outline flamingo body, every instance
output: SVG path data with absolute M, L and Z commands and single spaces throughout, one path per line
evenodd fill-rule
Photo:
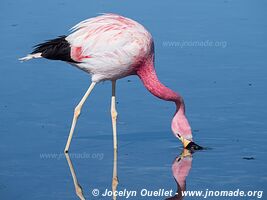
M 106 14 L 101 16 L 95 17 L 81 22 L 72 28 L 74 32 L 65 38 L 69 43 L 71 47 L 71 58 L 78 63 L 73 64 L 92 75 L 92 81 L 98 82 L 105 80 L 114 80 L 136 73 L 136 68 L 140 66 L 140 61 L 144 60 L 154 53 L 152 47 L 153 41 L 149 32 L 140 24 L 128 18 L 113 14 Z

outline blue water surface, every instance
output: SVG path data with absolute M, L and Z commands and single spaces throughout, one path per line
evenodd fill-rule
M 155 43 L 157 73 L 161 81 L 174 90 L 179 91 L 185 99 L 187 115 L 193 130 L 195 141 L 210 149 L 193 154 L 193 164 L 187 179 L 186 190 L 222 190 L 267 191 L 267 146 L 266 95 L 267 77 L 267 36 L 267 2 L 263 0 L 198 0 L 184 1 L 180 0 L 160 1 L 105 1 L 99 0 L 85 1 L 54 0 L 38 1 L 34 0 L 14 1 L 3 0 L 0 4 L 0 24 L 1 30 L 0 45 L 0 125 L 0 199 L 24 200 L 35 199 L 41 200 L 77 199 L 69 167 L 63 152 L 69 130 L 74 108 L 90 84 L 90 77 L 83 72 L 62 62 L 42 59 L 21 63 L 17 60 L 31 51 L 33 45 L 45 40 L 68 33 L 69 28 L 84 19 L 108 12 L 117 13 L 134 19 L 141 23 L 152 33 Z M 117 85 L 118 133 L 119 146 L 118 157 L 118 190 L 140 190 L 144 188 L 152 190 L 164 189 L 177 191 L 177 186 L 171 170 L 173 160 L 182 152 L 181 143 L 171 134 L 170 125 L 176 107 L 171 103 L 160 100 L 151 95 L 142 85 L 139 79 L 133 76 L 119 80 Z M 109 81 L 97 85 L 86 103 L 76 128 L 70 151 L 75 154 L 72 159 L 76 174 L 86 199 L 112 199 L 92 196 L 92 190 L 96 188 L 103 192 L 106 188 L 111 189 L 113 164 L 112 135 L 110 115 L 111 85 Z M 209 199 L 257 199 L 257 197 L 209 197 Z M 131 199 L 164 199 L 168 197 L 143 197 L 138 196 Z M 262 200 L 267 198 L 263 192 Z M 194 197 L 184 199 L 202 199 Z

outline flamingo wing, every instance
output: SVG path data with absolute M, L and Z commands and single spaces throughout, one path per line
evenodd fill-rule
M 95 73 L 96 69 L 98 71 L 110 69 L 119 67 L 121 68 L 134 65 L 138 58 L 146 56 L 150 51 L 152 38 L 149 32 L 140 24 L 130 19 L 114 14 L 107 14 L 92 18 L 91 18 L 81 22 L 72 28 L 72 32 L 66 39 L 69 43 L 71 47 L 71 57 L 74 61 L 83 63 L 78 65 L 82 68 L 87 68 L 91 73 Z

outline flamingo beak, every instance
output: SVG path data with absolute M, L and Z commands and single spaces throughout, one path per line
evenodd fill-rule
M 203 150 L 204 148 L 200 146 L 195 143 L 194 142 L 182 137 L 183 136 L 178 135 L 178 137 L 181 141 L 183 144 L 184 149 L 193 150 Z
M 181 140 L 185 149 L 187 149 L 187 147 L 191 142 L 191 141 L 182 137 L 181 136 Z
M 203 150 L 204 148 L 195 143 L 191 141 L 185 148 L 191 150 Z

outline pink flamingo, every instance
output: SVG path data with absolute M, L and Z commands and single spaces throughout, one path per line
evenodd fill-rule
M 202 148 L 193 142 L 191 129 L 185 114 L 185 105 L 181 96 L 165 86 L 158 80 L 154 67 L 154 48 L 152 36 L 142 25 L 131 19 L 115 14 L 105 14 L 100 16 L 88 19 L 79 23 L 72 28 L 72 33 L 67 36 L 61 36 L 55 39 L 50 40 L 35 46 L 34 52 L 19 60 L 26 61 L 35 58 L 45 58 L 55 60 L 63 60 L 92 75 L 92 82 L 82 99 L 75 108 L 73 119 L 68 139 L 65 148 L 65 152 L 68 152 L 75 126 L 83 105 L 89 95 L 97 83 L 106 80 L 110 80 L 112 84 L 111 111 L 113 134 L 113 141 L 114 149 L 117 149 L 117 135 L 116 126 L 117 116 L 115 96 L 116 80 L 131 75 L 136 75 L 140 78 L 144 85 L 152 94 L 161 99 L 174 102 L 176 106 L 176 111 L 172 120 L 171 127 L 175 136 L 182 141 L 184 147 L 189 148 L 197 149 Z

